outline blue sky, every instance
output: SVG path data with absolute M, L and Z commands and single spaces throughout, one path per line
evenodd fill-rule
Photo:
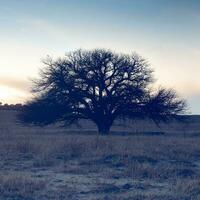
M 102 0 L 100 1 L 92 0 L 0 0 L 0 28 L 1 26 L 0 38 L 0 101 L 13 103 L 26 101 L 30 96 L 30 83 L 29 79 L 37 76 L 38 69 L 42 67 L 41 59 L 48 55 L 52 55 L 53 57 L 62 56 L 67 52 L 80 48 L 86 49 L 101 48 L 111 49 L 117 52 L 129 53 L 136 52 L 147 59 L 155 71 L 156 85 L 164 85 L 163 86 L 176 89 L 180 96 L 187 99 L 191 113 L 200 114 L 200 106 L 198 103 L 200 99 L 200 26 L 200 0 L 194 0 Z

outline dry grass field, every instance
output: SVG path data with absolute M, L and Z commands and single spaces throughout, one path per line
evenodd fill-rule
M 45 128 L 35 127 L 26 127 L 19 124 L 16 120 L 16 116 L 17 112 L 11 111 L 0 111 L 0 199 L 17 200 L 62 200 L 66 199 L 73 200 L 158 200 L 200 200 L 200 117 L 193 115 L 188 123 L 172 123 L 165 125 L 162 124 L 160 128 L 157 127 L 149 121 L 141 121 L 125 123 L 121 122 L 117 122 L 112 130 L 112 134 L 107 136 L 98 136 L 95 131 L 95 127 L 90 122 L 83 122 L 84 126 L 78 127 L 74 126 L 67 129 L 54 126 L 50 126 Z

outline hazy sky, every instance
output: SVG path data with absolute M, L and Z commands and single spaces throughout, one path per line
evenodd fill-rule
M 158 85 L 176 89 L 181 96 L 187 99 L 191 112 L 195 114 L 200 114 L 200 4 L 200 0 L 95 0 L 0 0 L 0 25 L 1 29 L 0 36 L 0 101 L 11 103 L 23 102 L 30 97 L 29 89 L 30 85 L 29 79 L 33 77 L 37 77 L 38 70 L 42 65 L 40 60 L 50 54 L 54 57 L 63 56 L 66 52 L 80 48 L 86 49 L 99 48 L 104 48 L 124 53 L 137 52 L 148 60 L 155 71 L 155 76 Z

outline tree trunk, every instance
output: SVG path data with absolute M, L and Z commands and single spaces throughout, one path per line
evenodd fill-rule
M 98 128 L 98 133 L 101 135 L 108 135 L 110 131 L 110 129 L 113 123 L 114 119 L 111 115 L 102 115 L 104 114 L 97 116 L 95 120 L 94 121 Z
M 100 135 L 108 135 L 110 130 L 110 128 L 111 126 L 107 124 L 105 124 L 101 123 L 103 124 L 97 125 L 98 127 L 98 131 Z

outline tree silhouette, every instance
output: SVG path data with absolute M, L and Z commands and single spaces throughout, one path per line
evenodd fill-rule
M 115 119 L 119 117 L 127 118 L 148 117 L 156 121 L 165 120 L 177 116 L 177 114 L 184 112 L 185 108 L 185 102 L 177 97 L 174 91 L 161 88 L 156 92 L 151 89 L 154 82 L 152 75 L 152 71 L 145 59 L 142 58 L 136 54 L 130 55 L 117 54 L 108 50 L 98 49 L 90 51 L 79 50 L 69 53 L 63 58 L 55 60 L 49 57 L 43 61 L 45 66 L 41 71 L 39 79 L 35 80 L 33 90 L 35 96 L 33 100 L 27 103 L 21 116 L 21 119 L 26 122 L 44 125 L 59 121 L 64 121 L 67 126 L 81 119 L 91 119 L 97 126 L 100 134 L 108 134 Z

